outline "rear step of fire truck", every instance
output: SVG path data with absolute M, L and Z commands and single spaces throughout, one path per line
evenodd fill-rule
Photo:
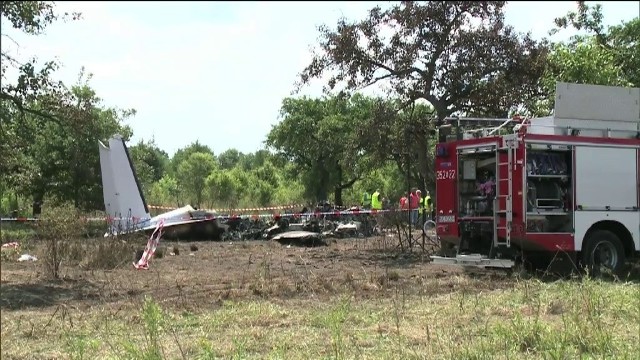
M 432 256 L 431 258 L 434 264 L 445 265 L 453 265 L 470 266 L 486 268 L 497 268 L 510 269 L 515 266 L 515 261 L 508 259 L 503 259 L 499 258 L 499 251 L 502 249 L 507 249 L 511 247 L 511 226 L 513 218 L 512 204 L 513 198 L 513 172 L 516 159 L 515 154 L 517 146 L 517 135 L 513 134 L 503 136 L 503 142 L 497 150 L 500 152 L 507 152 L 507 162 L 498 162 L 497 174 L 506 173 L 508 177 L 504 178 L 497 176 L 497 186 L 496 196 L 494 203 L 493 239 L 491 248 L 488 255 L 478 254 L 465 254 L 461 253 L 462 247 L 458 245 L 456 256 L 454 257 Z M 483 133 L 489 135 L 493 132 L 502 128 L 513 120 L 509 119 L 505 121 L 503 118 L 504 123 L 496 128 L 490 129 L 480 129 Z M 505 232 L 504 241 L 498 236 L 501 231 Z M 504 225 L 501 225 L 499 219 L 505 217 Z M 506 194 L 501 190 L 506 186 Z M 499 171 L 506 167 L 506 172 Z M 502 203 L 504 203 L 504 208 L 500 208 Z M 485 121 L 488 119 L 480 119 L 479 120 Z

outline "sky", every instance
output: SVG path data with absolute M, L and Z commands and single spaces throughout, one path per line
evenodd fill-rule
M 126 120 L 135 133 L 130 145 L 141 139 L 153 139 L 159 147 L 171 155 L 177 150 L 195 141 L 209 145 L 216 155 L 232 147 L 247 153 L 263 148 L 266 135 L 279 120 L 279 111 L 283 98 L 291 95 L 297 76 L 312 59 L 311 49 L 318 41 L 317 26 L 323 24 L 334 25 L 342 15 L 350 19 L 362 19 L 369 9 L 377 4 L 388 6 L 388 2 L 156 2 L 76 2 L 67 1 L 56 4 L 59 12 L 80 11 L 83 20 L 53 23 L 42 36 L 30 36 L 9 30 L 3 21 L 3 31 L 19 44 L 2 38 L 1 48 L 24 60 L 36 55 L 43 61 L 56 58 L 64 65 L 54 76 L 68 84 L 76 83 L 82 66 L 93 75 L 90 85 L 102 99 L 105 106 L 137 109 L 137 116 Z M 576 2 L 509 2 L 505 11 L 507 23 L 520 32 L 530 32 L 535 39 L 545 37 L 555 18 L 576 9 Z M 640 15 L 640 1 L 602 2 L 605 23 L 612 26 Z M 302 90 L 301 95 L 321 96 L 322 81 L 318 80 Z M 563 40 L 576 33 L 568 30 L 550 39 Z

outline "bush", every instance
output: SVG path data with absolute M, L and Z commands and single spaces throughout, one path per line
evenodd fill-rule
M 126 234 L 115 238 L 103 238 L 104 231 L 95 223 L 85 221 L 77 210 L 72 205 L 66 204 L 58 207 L 45 209 L 36 225 L 36 236 L 44 242 L 44 249 L 40 256 L 48 274 L 53 278 L 59 278 L 60 268 L 63 262 L 72 265 L 78 265 L 85 269 L 102 269 L 106 270 L 113 269 L 131 262 L 131 257 L 134 252 L 136 243 L 146 241 L 146 237 L 141 233 Z M 105 224 L 100 223 L 103 229 Z M 93 236 L 97 238 L 87 238 Z
M 79 257 L 77 249 L 73 250 L 76 244 L 72 244 L 72 240 L 76 240 L 85 232 L 84 226 L 85 222 L 81 220 L 79 212 L 71 204 L 65 204 L 59 207 L 43 209 L 40 219 L 36 225 L 36 233 L 38 238 L 44 241 L 45 247 L 41 259 L 48 274 L 55 279 L 59 278 L 59 272 L 62 262 L 70 259 L 69 256 Z
M 97 270 L 109 270 L 117 268 L 121 266 L 131 264 L 131 257 L 135 249 L 135 245 L 129 241 L 111 238 L 92 240 L 85 248 L 84 260 L 80 266 L 86 269 Z

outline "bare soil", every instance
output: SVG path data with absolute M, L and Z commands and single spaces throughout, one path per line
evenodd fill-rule
M 166 306 L 193 309 L 218 305 L 224 301 L 261 298 L 280 299 L 303 298 L 326 299 L 345 292 L 364 298 L 401 292 L 426 296 L 463 291 L 475 292 L 511 287 L 515 280 L 502 271 L 472 270 L 430 264 L 427 256 L 417 249 L 411 254 L 397 252 L 391 238 L 370 238 L 329 240 L 329 246 L 311 248 L 282 245 L 273 241 L 205 242 L 165 242 L 161 244 L 165 256 L 152 259 L 149 270 L 136 270 L 133 266 L 134 253 L 129 261 L 123 259 L 123 266 L 114 270 L 86 270 L 62 265 L 62 280 L 46 280 L 41 262 L 27 262 L 3 261 L 1 267 L 0 307 L 3 311 L 22 310 L 56 306 L 62 304 L 79 310 L 106 303 L 125 306 L 137 303 L 147 295 Z M 174 246 L 178 248 L 179 254 L 171 256 Z

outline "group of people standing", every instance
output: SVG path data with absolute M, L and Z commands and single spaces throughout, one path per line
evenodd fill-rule
M 403 195 L 399 202 L 399 208 L 405 210 L 410 211 L 410 224 L 419 226 L 427 220 L 431 220 L 433 207 L 430 192 L 427 190 L 424 198 L 420 189 L 413 188 L 408 195 Z M 365 209 L 372 209 L 376 210 L 389 209 L 389 202 L 388 198 L 383 197 L 379 189 L 378 189 L 371 195 L 366 191 L 363 193 L 361 206 Z
M 366 191 L 364 192 L 362 197 L 361 206 L 365 209 L 380 210 L 389 208 L 389 202 L 388 198 L 382 196 L 380 189 L 378 189 L 372 194 L 370 194 Z

